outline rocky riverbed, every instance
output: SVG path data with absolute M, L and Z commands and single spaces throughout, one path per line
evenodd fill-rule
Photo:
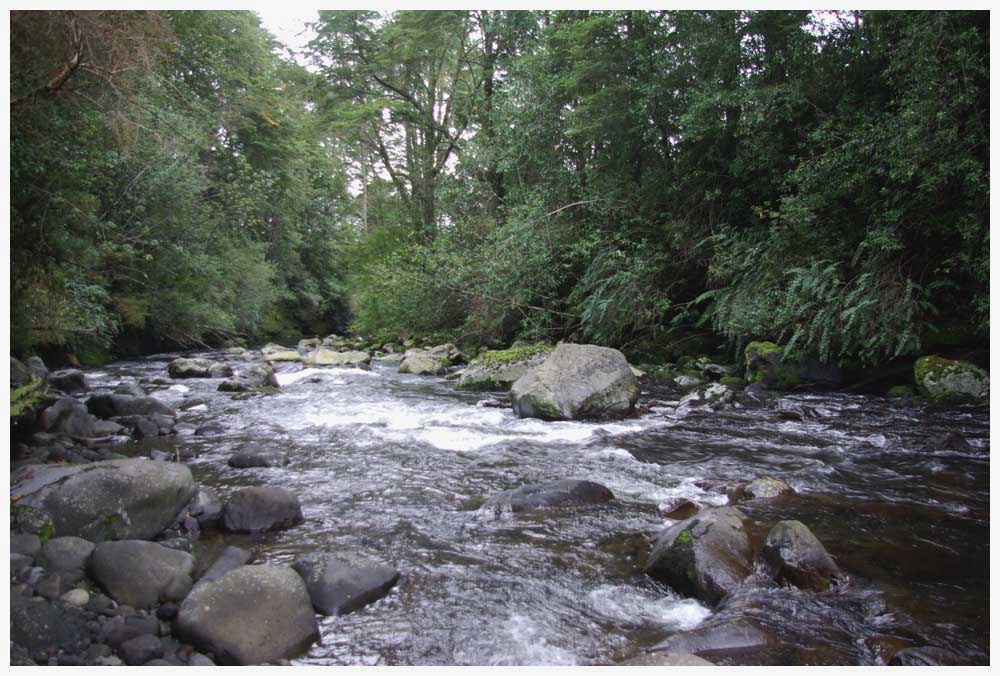
M 690 394 L 675 383 L 644 383 L 628 417 L 615 420 L 542 420 L 518 417 L 503 394 L 454 388 L 458 352 L 447 349 L 381 361 L 348 349 L 324 349 L 318 342 L 303 349 L 158 355 L 48 378 L 62 393 L 35 407 L 41 412 L 12 454 L 11 539 L 12 663 L 19 664 L 545 664 L 792 664 L 988 664 L 989 411 L 981 405 L 934 404 L 918 398 L 818 393 L 782 394 L 716 382 Z

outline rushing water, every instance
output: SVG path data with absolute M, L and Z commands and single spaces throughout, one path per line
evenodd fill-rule
M 195 478 L 225 496 L 243 485 L 266 484 L 284 487 L 300 498 L 307 521 L 294 529 L 256 536 L 204 534 L 195 551 L 203 567 L 225 543 L 249 548 L 259 562 L 289 563 L 298 553 L 322 549 L 393 564 L 404 576 L 389 596 L 347 616 L 320 618 L 322 641 L 294 663 L 326 664 L 592 665 L 626 660 L 671 635 L 714 620 L 708 606 L 679 596 L 641 573 L 652 537 L 669 523 L 657 506 L 680 496 L 714 506 L 728 502 L 717 482 L 776 475 L 798 491 L 794 498 L 739 503 L 752 520 L 758 547 L 772 524 L 792 517 L 806 523 L 850 576 L 847 587 L 823 594 L 776 587 L 754 578 L 745 583 L 736 612 L 752 617 L 776 639 L 771 650 L 711 658 L 727 664 L 880 664 L 886 647 L 930 644 L 948 648 L 974 664 L 989 662 L 989 409 L 914 406 L 858 394 L 801 394 L 784 399 L 814 408 L 819 417 L 802 422 L 783 419 L 773 410 L 677 411 L 677 393 L 648 387 L 640 400 L 652 409 L 640 418 L 613 423 L 520 421 L 510 410 L 476 406 L 487 394 L 455 392 L 447 380 L 398 374 L 393 366 L 374 363 L 370 371 L 283 365 L 280 393 L 240 400 L 216 391 L 218 379 L 167 381 L 167 354 L 146 359 L 117 363 L 87 375 L 98 389 L 134 379 L 179 410 L 179 423 L 221 422 L 226 432 L 216 436 L 185 436 L 157 443 L 185 447 Z M 510 514 L 478 509 L 486 498 L 504 489 L 565 478 L 589 479 L 609 486 L 617 500 L 604 506 Z M 287 451 L 292 462 L 282 468 L 232 469 L 227 457 L 248 444 Z M 943 441 L 956 432 L 972 447 Z

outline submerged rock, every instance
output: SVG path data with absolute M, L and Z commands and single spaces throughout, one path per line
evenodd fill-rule
M 195 560 L 189 553 L 165 547 L 153 542 L 134 540 L 98 543 L 90 562 L 90 574 L 116 602 L 138 608 L 148 608 L 163 602 L 178 602 L 186 596 L 193 583 L 191 576 Z
M 175 631 L 181 639 L 190 642 L 200 650 L 214 654 L 216 663 L 244 665 L 267 663 L 294 656 L 306 650 L 319 636 L 318 627 L 305 583 L 291 567 L 277 565 L 241 566 L 216 580 L 197 586 L 181 603 L 175 624 Z
M 824 591 L 843 581 L 845 577 L 823 546 L 811 531 L 799 521 L 790 520 L 780 522 L 773 527 L 767 537 L 763 552 L 764 559 L 773 570 L 775 579 L 805 589 Z
M 778 642 L 754 622 L 746 619 L 733 619 L 724 621 L 711 621 L 694 629 L 677 633 L 650 649 L 651 653 L 688 654 L 704 656 L 720 656 L 759 651 L 770 648 Z
M 614 496 L 607 487 L 592 481 L 568 479 L 548 483 L 523 486 L 497 494 L 488 499 L 484 504 L 485 508 L 493 508 L 498 511 L 508 505 L 513 513 L 537 508 L 561 507 L 597 504 L 602 504 L 613 500 Z
M 228 465 L 234 468 L 277 467 L 288 465 L 289 461 L 288 455 L 279 451 L 255 448 L 250 448 L 236 453 L 229 458 Z
M 638 656 L 620 664 L 620 666 L 672 666 L 677 667 L 700 666 L 714 666 L 713 663 L 689 653 L 649 653 Z
M 664 530 L 657 538 L 645 568 L 647 574 L 668 584 L 679 592 L 693 596 L 710 603 L 715 603 L 739 585 L 751 572 L 753 554 L 750 544 L 749 530 L 750 520 L 736 508 L 727 506 L 707 509 Z
M 989 398 L 990 375 L 970 362 L 946 359 L 938 356 L 926 356 L 917 359 L 914 365 L 914 375 L 916 383 L 922 394 L 937 402 L 975 401 Z
M 316 552 L 297 557 L 291 567 L 303 578 L 315 610 L 324 615 L 342 615 L 352 612 L 385 596 L 399 579 L 399 573 L 394 567 L 378 564 L 357 564 L 323 552 Z
M 252 553 L 246 550 L 232 546 L 227 546 L 213 563 L 202 575 L 197 581 L 196 586 L 217 580 L 229 572 L 249 563 L 253 557 Z
M 170 406 L 151 396 L 134 396 L 123 394 L 111 394 L 101 393 L 90 396 L 86 404 L 89 411 L 95 415 L 103 419 L 131 416 L 143 416 L 164 415 L 170 417 L 176 417 L 176 412 Z
M 456 389 L 505 391 L 510 389 L 513 384 L 530 370 L 543 362 L 554 348 L 544 343 L 505 350 L 487 351 L 472 360 L 455 385 Z
M 12 477 L 11 496 L 20 496 L 18 507 L 34 507 L 51 520 L 56 535 L 75 535 L 91 541 L 111 539 L 142 539 L 151 538 L 169 526 L 195 493 L 195 484 L 189 468 L 185 465 L 141 459 L 119 459 L 74 466 L 30 465 L 20 468 Z
M 585 418 L 623 417 L 632 412 L 640 391 L 639 383 L 622 353 L 613 349 L 590 345 L 560 344 L 542 364 L 531 370 L 514 383 L 511 389 L 511 398 L 514 412 L 521 418 L 532 417 L 553 420 L 571 420 Z
M 239 490 L 234 493 L 222 511 L 222 524 L 226 531 L 241 533 L 253 533 L 288 528 L 303 522 L 302 509 L 297 498 L 284 489 L 268 486 L 256 486 Z
M 772 477 L 762 477 L 745 484 L 741 484 L 727 491 L 727 496 L 732 503 L 749 500 L 774 498 L 782 496 L 788 496 L 797 494 L 785 481 Z

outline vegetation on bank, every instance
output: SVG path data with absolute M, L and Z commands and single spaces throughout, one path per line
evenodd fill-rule
M 987 12 L 629 11 L 472 11 L 413 12 L 323 11 L 318 15 L 309 71 L 281 52 L 250 12 L 13 12 L 11 17 L 12 345 L 19 355 L 46 345 L 93 351 L 113 349 L 136 337 L 178 345 L 352 330 L 380 343 L 435 336 L 465 345 L 505 346 L 516 340 L 594 342 L 656 357 L 677 340 L 701 331 L 728 341 L 735 359 L 749 340 L 768 341 L 830 361 L 874 364 L 921 353 L 938 328 L 985 347 L 989 326 L 989 16 Z

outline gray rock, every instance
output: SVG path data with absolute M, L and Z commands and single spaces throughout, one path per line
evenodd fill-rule
M 207 667 L 216 666 L 215 662 L 204 655 L 196 652 L 191 655 L 188 660 L 188 666 L 209 666 Z
M 15 389 L 26 385 L 34 376 L 25 364 L 10 355 L 10 389 Z
M 143 634 L 121 644 L 118 650 L 120 656 L 127 665 L 134 666 L 142 665 L 150 661 L 163 656 L 164 652 L 162 643 L 160 639 L 150 634 Z
M 11 552 L 10 555 L 10 571 L 12 575 L 20 576 L 21 572 L 30 569 L 33 565 L 33 561 L 32 557 L 22 554 Z
M 347 366 L 366 368 L 369 364 L 371 360 L 371 354 L 361 351 L 355 351 L 337 352 L 325 349 L 317 349 L 310 352 L 302 359 L 303 364 L 310 365 Z
M 304 355 L 319 348 L 321 344 L 321 339 L 317 338 L 301 339 L 297 345 L 297 349 L 300 354 Z
M 359 565 L 327 553 L 317 552 L 297 557 L 292 567 L 304 580 L 314 609 L 324 615 L 342 615 L 352 612 L 385 596 L 399 579 L 399 572 L 390 566 L 375 564 L 363 564 Z
M 77 588 L 66 592 L 59 598 L 62 602 L 75 607 L 86 607 L 90 599 L 90 594 L 86 590 Z
M 97 546 L 91 559 L 89 569 L 92 576 L 115 601 L 138 608 L 147 608 L 162 602 L 179 602 L 193 585 L 191 577 L 194 564 L 194 558 L 186 552 L 164 547 L 156 543 L 136 540 L 102 542 Z
M 398 372 L 416 375 L 443 375 L 448 367 L 442 359 L 432 355 L 428 352 L 423 350 L 411 349 L 405 353 L 403 359 L 399 362 Z
M 122 382 L 115 388 L 114 393 L 115 394 L 137 397 L 144 397 L 148 395 L 143 388 L 138 383 L 132 382 Z
M 746 484 L 742 484 L 727 492 L 728 499 L 734 503 L 748 500 L 765 499 L 770 499 L 785 496 L 791 496 L 797 494 L 785 481 L 772 477 L 760 477 Z
M 187 511 L 189 515 L 196 518 L 200 527 L 204 529 L 217 527 L 221 518 L 222 509 L 222 505 L 214 491 L 207 487 L 199 486 L 195 495 L 188 507 Z
M 90 388 L 82 371 L 74 369 L 66 369 L 49 373 L 47 379 L 48 384 L 52 387 L 68 394 L 88 391 Z
M 61 649 L 74 651 L 88 632 L 80 612 L 68 612 L 60 606 L 38 597 L 26 597 L 12 594 L 10 600 L 10 641 L 23 647 L 34 656 L 41 652 L 54 655 Z
M 691 654 L 683 653 L 648 653 L 636 657 L 622 663 L 621 666 L 678 666 L 682 667 L 693 666 L 714 666 L 713 663 Z
M 168 363 L 168 373 L 171 378 L 224 378 L 233 376 L 233 368 L 226 364 L 203 358 L 178 358 Z
M 889 661 L 889 665 L 894 666 L 971 666 L 975 663 L 949 650 L 934 646 L 921 646 L 902 649 L 895 653 Z
M 197 436 L 216 436 L 226 433 L 226 428 L 220 423 L 215 421 L 211 421 L 196 428 L 194 435 Z
M 10 549 L 11 553 L 21 554 L 33 558 L 37 557 L 41 549 L 41 542 L 38 536 L 32 533 L 10 533 Z
M 238 452 L 228 459 L 228 466 L 235 468 L 276 467 L 284 466 L 289 464 L 289 460 L 288 455 L 279 451 L 256 448 L 252 448 Z
M 214 581 L 222 577 L 229 572 L 249 563 L 252 558 L 252 553 L 246 550 L 232 546 L 227 546 L 213 563 L 202 575 L 198 580 L 195 586 Z
M 306 650 L 318 637 L 318 627 L 305 584 L 296 572 L 286 565 L 241 566 L 218 579 L 195 588 L 181 604 L 175 625 L 175 632 L 181 640 L 189 642 L 201 651 L 212 653 L 219 664 L 260 664 L 294 656 Z
M 82 466 L 30 465 L 19 469 L 12 477 L 11 495 L 22 495 L 17 507 L 35 507 L 51 520 L 56 535 L 75 535 L 94 542 L 109 539 L 134 539 L 151 538 L 171 524 L 184 506 L 189 503 L 195 492 L 195 486 L 189 467 L 175 463 L 161 463 L 146 459 L 122 459 L 96 462 Z
M 799 521 L 790 520 L 780 522 L 773 527 L 767 537 L 763 551 L 764 559 L 772 569 L 777 580 L 800 588 L 825 591 L 832 585 L 841 583 L 845 577 L 823 546 L 811 531 Z
M 678 406 L 698 407 L 706 407 L 717 408 L 725 404 L 731 403 L 735 397 L 735 392 L 725 385 L 718 383 L 714 383 L 703 387 L 699 387 L 682 398 L 679 402 Z
M 62 576 L 58 574 L 46 574 L 41 577 L 35 585 L 35 593 L 51 601 L 58 599 L 62 595 L 65 585 Z
M 222 525 L 226 531 L 242 533 L 252 533 L 287 528 L 301 523 L 303 519 L 300 503 L 296 497 L 283 489 L 267 486 L 257 486 L 236 491 L 222 510 Z
M 946 359 L 938 356 L 925 356 L 916 360 L 914 367 L 915 381 L 920 392 L 934 401 L 945 402 L 987 400 L 989 396 L 990 381 L 989 374 L 970 362 Z
M 659 653 L 676 654 L 681 653 L 702 656 L 721 656 L 760 651 L 770 648 L 777 644 L 773 637 L 751 621 L 744 619 L 727 619 L 719 622 L 710 621 L 694 629 L 677 633 L 649 650 L 654 654 Z
M 176 412 L 169 406 L 156 398 L 148 396 L 134 396 L 123 394 L 116 394 L 99 393 L 90 396 L 87 400 L 87 409 L 97 417 L 105 419 L 126 416 L 142 416 L 165 415 L 172 418 L 176 416 Z
M 82 578 L 88 562 L 95 548 L 94 543 L 79 537 L 71 536 L 51 538 L 42 548 L 39 561 L 50 571 L 64 574 L 66 581 L 71 584 Z
M 583 480 L 566 479 L 542 484 L 522 486 L 493 496 L 484 503 L 484 507 L 501 510 L 508 505 L 513 512 L 523 511 L 538 508 L 601 504 L 611 501 L 614 497 L 608 488 L 594 482 Z
M 71 397 L 64 397 L 59 399 L 52 405 L 46 408 L 39 413 L 36 424 L 39 431 L 76 437 L 97 437 L 95 426 L 97 419 L 89 413 L 87 407 L 80 401 Z
M 159 427 L 152 419 L 141 417 L 137 417 L 133 427 L 132 433 L 134 438 L 139 439 L 157 438 L 160 433 Z
M 632 412 L 640 391 L 639 383 L 622 353 L 613 349 L 589 345 L 559 344 L 543 363 L 515 382 L 511 389 L 511 398 L 514 411 L 519 417 L 533 417 L 556 420 L 569 420 L 585 418 L 621 417 Z
M 751 571 L 753 555 L 749 535 L 749 519 L 736 508 L 727 506 L 705 510 L 664 530 L 657 538 L 645 569 L 646 573 L 668 584 L 679 592 L 693 596 L 710 603 L 715 603 L 741 583 Z
M 514 383 L 532 369 L 543 363 L 553 349 L 549 345 L 536 345 L 525 348 L 516 348 L 508 350 L 485 352 L 470 362 L 455 385 L 456 389 L 508 391 Z
M 233 378 L 225 381 L 218 386 L 218 391 L 242 392 L 262 387 L 278 388 L 279 384 L 274 371 L 270 364 L 254 364 L 241 368 Z
M 37 356 L 31 356 L 26 360 L 25 365 L 33 377 L 44 380 L 48 377 L 49 371 L 41 358 Z
M 99 634 L 99 640 L 117 650 L 122 644 L 139 636 L 146 635 L 157 635 L 160 629 L 159 621 L 152 617 L 136 615 L 118 615 L 105 623 L 101 628 Z

